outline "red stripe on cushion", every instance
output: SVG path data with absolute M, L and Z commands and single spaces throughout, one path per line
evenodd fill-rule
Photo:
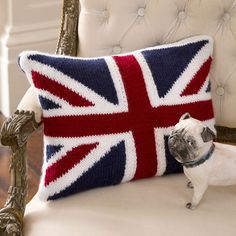
M 94 104 L 83 97 L 62 85 L 55 81 L 50 79 L 47 77 L 37 72 L 33 71 L 32 72 L 32 76 L 33 82 L 36 88 L 41 89 L 47 91 L 56 96 L 64 100 L 73 106 L 87 107 L 88 106 L 94 106 Z
M 118 113 L 114 114 L 98 114 L 75 116 L 47 117 L 43 117 L 44 128 L 44 132 L 46 136 L 57 137 L 79 137 L 93 135 L 111 134 L 118 133 L 122 133 L 126 132 L 131 131 L 135 128 L 135 124 L 132 117 L 127 113 Z M 188 112 L 195 118 L 203 121 L 206 120 L 211 119 L 214 117 L 212 104 L 211 100 L 207 100 L 189 104 L 185 104 L 169 106 L 164 106 L 156 108 L 153 108 L 152 114 L 153 126 L 157 128 L 162 127 L 163 128 L 173 126 L 178 122 L 180 117 L 185 113 Z
M 54 181 L 58 178 L 64 175 L 67 171 L 71 169 L 87 156 L 91 151 L 97 147 L 98 143 L 93 143 L 95 144 L 86 144 L 75 147 L 59 160 L 47 168 L 44 181 L 44 185 L 46 186 L 51 183 L 50 182 Z
M 157 171 L 157 158 L 156 145 L 154 131 L 154 122 L 156 118 L 149 100 L 143 75 L 141 68 L 136 58 L 132 54 L 127 56 L 121 56 L 123 57 L 115 56 L 113 57 L 119 69 L 124 85 L 128 102 L 129 117 L 129 121 L 125 121 L 132 128 L 136 151 L 137 159 L 137 165 L 136 172 L 134 178 L 135 179 L 154 176 Z
M 212 63 L 212 59 L 210 56 L 208 59 L 202 66 L 198 71 L 190 82 L 184 90 L 181 95 L 181 96 L 185 96 L 195 94 L 197 94 L 203 85 L 206 80 L 206 78 L 208 75 L 210 69 L 211 61 Z

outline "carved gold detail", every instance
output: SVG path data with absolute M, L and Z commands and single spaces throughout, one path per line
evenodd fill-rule
M 61 26 L 60 35 L 57 47 L 56 53 L 59 54 L 75 56 L 77 55 L 78 39 L 78 27 L 79 7 L 79 0 L 64 0 L 63 5 L 63 9 Z
M 26 202 L 27 186 L 27 174 L 26 172 L 27 166 L 25 154 L 27 138 L 39 127 L 39 124 L 35 121 L 35 117 L 33 112 L 16 111 L 14 115 L 5 121 L 2 128 L 1 133 L 0 140 L 3 145 L 10 146 L 11 152 L 10 170 L 11 180 L 11 184 L 8 191 L 8 197 L 3 209 L 0 210 L 0 235 L 8 235 L 10 236 L 15 235 L 17 236 L 22 235 L 23 222 L 23 218 L 25 209 Z

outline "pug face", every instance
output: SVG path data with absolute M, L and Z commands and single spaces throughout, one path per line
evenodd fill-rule
M 193 118 L 187 113 L 181 117 L 179 122 L 175 126 L 169 137 L 168 144 L 170 152 L 175 158 L 175 159 L 181 163 L 183 163 L 195 160 L 206 150 L 212 145 L 212 141 L 215 136 L 214 132 L 207 127 L 202 124 L 202 122 Z

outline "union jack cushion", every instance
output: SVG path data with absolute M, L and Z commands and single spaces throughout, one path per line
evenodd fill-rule
M 39 191 L 40 199 L 45 200 L 53 200 L 92 188 L 117 184 L 133 180 L 183 171 L 181 167 L 170 154 L 167 145 L 168 135 L 183 113 L 188 112 L 194 117 L 203 121 L 208 125 L 214 126 L 214 117 L 210 92 L 209 71 L 212 59 L 212 52 L 213 44 L 212 39 L 206 36 L 196 36 L 176 43 L 143 49 L 126 54 L 93 58 L 80 58 L 46 54 L 33 51 L 24 52 L 20 55 L 19 64 L 36 90 L 38 98 L 43 110 L 44 138 L 44 163 Z

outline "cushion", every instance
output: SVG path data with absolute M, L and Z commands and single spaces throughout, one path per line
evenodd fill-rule
M 127 54 L 94 58 L 76 58 L 29 51 L 22 53 L 19 59 L 19 63 L 31 83 L 35 86 L 43 111 L 44 135 L 44 161 L 42 179 L 40 184 L 39 195 L 42 200 L 52 200 L 92 188 L 97 187 L 117 184 L 133 180 L 183 171 L 181 165 L 176 162 L 169 152 L 167 145 L 168 136 L 172 128 L 183 113 L 188 112 L 194 117 L 203 121 L 207 124 L 213 126 L 214 120 L 210 90 L 210 83 L 208 75 L 210 69 L 213 44 L 212 39 L 206 36 L 197 36 L 176 43 L 139 50 Z
M 37 194 L 27 206 L 24 221 L 23 236 L 39 236 L 43 235 L 58 236 L 63 236 L 67 235 L 74 236 L 133 236 L 155 235 L 166 236 L 186 236 L 190 235 L 195 236 L 236 236 L 235 219 L 236 210 L 235 197 L 235 186 L 221 187 L 209 187 L 199 206 L 193 211 L 185 208 L 185 204 L 191 200 L 193 190 L 186 188 L 187 180 L 183 174 L 172 174 L 159 178 L 143 179 L 139 181 L 134 181 L 124 184 L 91 190 L 56 201 L 46 202 L 41 202 Z

